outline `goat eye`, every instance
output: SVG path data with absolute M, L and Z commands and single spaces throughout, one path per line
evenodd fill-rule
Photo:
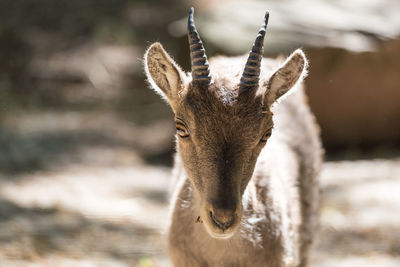
M 267 141 L 270 137 L 272 133 L 272 128 L 270 129 L 268 129 L 263 135 L 260 141 L 263 142 L 267 142 Z
M 182 123 L 178 122 L 176 124 L 176 129 L 177 133 L 180 137 L 185 138 L 189 136 L 189 133 L 186 127 Z

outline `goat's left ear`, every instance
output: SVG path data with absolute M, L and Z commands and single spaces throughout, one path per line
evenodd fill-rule
M 307 73 L 308 62 L 302 50 L 298 49 L 289 56 L 285 62 L 271 77 L 267 83 L 267 88 L 264 97 L 264 104 L 269 107 L 277 100 L 286 93 L 298 83 L 299 83 L 303 80 Z

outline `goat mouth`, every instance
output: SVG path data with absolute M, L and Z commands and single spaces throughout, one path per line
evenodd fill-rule
M 235 221 L 235 219 L 234 217 L 229 221 L 225 223 L 220 222 L 214 215 L 210 210 L 209 215 L 213 224 L 217 227 L 221 229 L 223 233 L 233 225 Z
M 232 237 L 235 233 L 238 225 L 238 220 L 239 220 L 238 216 L 236 216 L 231 220 L 228 222 L 222 223 L 218 221 L 214 214 L 212 212 L 208 212 L 207 216 L 201 216 L 204 221 L 204 226 L 209 235 L 214 238 L 219 239 L 228 239 Z

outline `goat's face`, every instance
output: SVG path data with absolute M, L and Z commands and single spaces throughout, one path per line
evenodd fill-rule
M 241 198 L 248 183 L 252 176 L 258 156 L 271 134 L 273 124 L 270 106 L 298 82 L 305 72 L 306 60 L 303 53 L 299 50 L 293 53 L 282 66 L 270 78 L 260 79 L 260 63 L 262 56 L 262 42 L 265 32 L 265 23 L 261 30 L 250 55 L 239 83 L 234 83 L 227 77 L 217 80 L 212 80 L 209 72 L 207 59 L 203 48 L 190 16 L 189 23 L 189 37 L 192 61 L 192 75 L 187 76 L 168 55 L 159 43 L 152 44 L 145 54 L 145 68 L 149 81 L 154 89 L 167 99 L 175 114 L 175 119 L 177 134 L 178 151 L 184 166 L 187 176 L 194 188 L 200 208 L 198 212 L 210 235 L 216 238 L 229 238 L 236 230 L 240 222 L 242 214 Z
M 229 104 L 224 103 L 217 93 L 223 90 L 230 90 L 234 93 L 238 88 L 220 88 L 217 81 L 211 85 L 190 83 L 186 94 L 182 96 L 175 110 L 175 118 L 178 142 L 178 149 L 188 177 L 192 183 L 199 197 L 201 210 L 199 214 L 204 222 L 210 234 L 216 237 L 229 237 L 238 226 L 241 216 L 241 197 L 252 175 L 258 155 L 270 136 L 272 128 L 272 114 L 262 105 L 262 96 L 256 96 L 243 99 L 235 99 Z

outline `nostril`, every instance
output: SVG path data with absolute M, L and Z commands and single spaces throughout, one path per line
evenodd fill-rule
M 209 213 L 210 217 L 215 225 L 224 230 L 228 229 L 232 225 L 234 221 L 234 217 L 232 216 L 230 219 L 223 222 L 216 217 L 211 210 Z

